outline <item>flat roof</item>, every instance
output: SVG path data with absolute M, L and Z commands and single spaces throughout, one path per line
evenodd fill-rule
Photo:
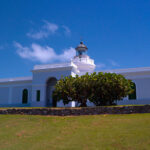
M 124 73 L 129 73 L 144 72 L 150 72 L 150 67 L 139 67 L 137 68 L 132 68 L 124 69 L 120 69 L 104 70 L 96 71 L 97 73 L 100 72 L 104 72 L 117 73 L 121 73 L 119 74 Z M 51 68 L 55 68 L 68 67 L 73 65 L 70 63 L 64 63 L 62 64 L 58 64 L 38 65 L 34 66 L 34 70 L 38 70 Z M 11 82 L 18 82 L 16 81 L 20 82 L 23 81 L 21 82 L 26 81 L 32 81 L 32 77 L 31 76 L 29 77 L 24 77 L 10 78 L 6 78 L 0 79 L 0 83 Z
M 64 63 L 54 64 L 50 64 L 40 65 L 36 65 L 34 66 L 33 71 L 39 70 L 50 69 L 59 68 L 72 67 L 70 66 L 78 67 L 76 65 L 71 62 L 67 62 L 69 63 Z
M 120 69 L 115 69 L 109 70 L 105 70 L 95 71 L 98 72 L 104 72 L 117 73 L 130 73 L 143 72 L 149 72 L 150 71 L 150 67 L 136 67 L 138 68 L 134 68 Z
M 24 77 L 10 78 L 6 78 L 0 79 L 0 83 L 11 82 L 15 82 L 19 81 L 17 82 L 24 81 L 32 81 L 32 77 L 31 76 L 29 77 Z

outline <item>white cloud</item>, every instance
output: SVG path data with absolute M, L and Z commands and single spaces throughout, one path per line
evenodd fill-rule
M 31 32 L 27 33 L 27 37 L 28 36 L 31 38 L 36 39 L 40 39 L 48 37 L 49 34 L 46 32 L 41 30 L 41 31 L 33 33 L 34 32 Z
M 47 22 L 49 21 L 44 21 L 44 24 L 39 31 L 34 31 L 27 33 L 27 36 L 34 39 L 40 39 L 45 38 L 52 34 L 55 34 L 59 27 L 57 27 L 59 26 L 53 23 Z
M 39 30 L 35 31 L 37 30 L 32 30 L 26 34 L 28 37 L 39 40 L 40 39 L 46 38 L 51 35 L 54 35 L 59 29 L 59 27 L 57 24 L 49 22 L 50 21 L 45 20 L 42 22 L 44 22 L 43 26 L 41 26 Z M 59 31 L 63 32 L 65 32 L 63 33 L 67 36 L 70 36 L 71 34 L 71 30 L 66 25 L 62 25 L 61 27 L 60 25 L 60 29 L 64 29 Z
M 68 60 L 66 61 L 71 60 L 71 58 L 73 58 L 76 54 L 76 52 L 74 48 L 72 47 L 71 47 L 67 49 L 64 49 L 62 54 L 61 55 L 57 55 L 58 59 L 62 61 L 65 61 Z
M 21 57 L 25 59 L 28 59 L 34 61 L 38 61 L 42 63 L 45 63 L 57 61 L 68 61 L 75 56 L 75 49 L 71 47 L 67 49 L 64 50 L 62 54 L 56 54 L 55 50 L 52 48 L 48 46 L 46 46 L 44 47 L 38 44 L 33 43 L 30 47 L 25 47 L 23 46 L 19 43 L 15 42 L 14 44 L 17 49 L 17 54 Z
M 69 29 L 70 28 L 64 25 L 61 27 L 64 29 L 64 33 L 68 36 L 71 34 L 71 30 Z
M 96 69 L 97 69 L 104 70 L 102 69 L 108 70 L 113 69 L 115 67 L 119 67 L 120 65 L 118 63 L 111 59 L 106 60 L 110 63 L 105 63 L 107 64 L 103 63 L 97 63 L 96 65 Z
M 108 60 L 111 65 L 115 67 L 119 67 L 120 65 L 116 62 L 113 60 L 110 59 Z
M 57 25 L 53 23 L 47 22 L 49 21 L 43 21 L 45 22 L 45 26 L 44 24 L 43 29 L 45 29 L 50 32 L 53 33 L 55 33 L 58 29 L 58 25 Z
M 102 69 L 106 67 L 107 66 L 103 63 L 100 63 L 96 64 L 96 66 L 97 69 Z

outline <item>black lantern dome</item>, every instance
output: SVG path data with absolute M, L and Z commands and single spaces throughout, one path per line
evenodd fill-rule
M 88 50 L 87 46 L 84 45 L 82 41 L 81 41 L 79 45 L 75 48 L 79 55 L 81 55 Z

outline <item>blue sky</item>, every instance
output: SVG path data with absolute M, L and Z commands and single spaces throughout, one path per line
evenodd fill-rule
M 16 77 L 21 76 L 30 76 L 32 72 L 30 72 L 35 64 L 45 64 L 63 62 L 68 61 L 74 54 L 74 49 L 79 43 L 81 37 L 88 48 L 88 55 L 95 60 L 97 66 L 96 70 L 124 68 L 141 67 L 146 67 L 150 66 L 150 0 L 0 0 L 0 74 L 0 78 Z

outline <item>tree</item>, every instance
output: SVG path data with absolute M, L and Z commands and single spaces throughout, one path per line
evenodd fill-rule
M 91 92 L 91 86 L 92 80 L 92 76 L 90 76 L 87 72 L 86 74 L 79 77 L 80 76 L 77 76 L 74 78 L 75 82 L 74 86 L 75 84 L 76 97 L 74 97 L 74 99 L 76 102 L 82 104 L 79 106 L 84 107 L 88 106 L 87 105 L 87 101 L 90 96 Z
M 92 92 L 90 97 L 89 98 L 90 101 L 94 103 L 94 104 L 98 106 L 103 105 L 111 105 L 115 104 L 115 100 L 121 100 L 125 97 L 132 92 L 131 84 L 132 86 L 133 82 L 130 80 L 126 79 L 123 75 L 112 73 L 103 73 L 101 72 L 94 76 L 94 78 L 92 88 Z
M 91 89 L 90 84 L 89 84 L 91 80 L 91 77 L 88 73 L 82 76 L 79 76 L 77 75 L 74 77 L 71 76 L 63 78 L 63 77 L 58 81 L 55 87 L 55 89 L 53 93 L 53 99 L 57 101 L 58 101 L 62 100 L 64 104 L 67 104 L 72 101 L 77 101 L 75 102 L 82 104 L 79 106 L 84 107 L 88 106 L 86 104 L 91 92 L 90 93 Z
M 80 107 L 85 107 L 88 100 L 92 102 L 96 105 L 98 106 L 103 105 L 111 105 L 113 104 L 115 100 L 120 100 L 127 96 L 127 95 L 131 93 L 131 87 L 132 81 L 130 80 L 125 79 L 125 77 L 121 75 L 113 73 L 105 73 L 99 72 L 97 75 L 95 71 L 94 73 L 90 74 L 90 76 L 87 72 L 85 75 L 80 76 L 76 75 L 75 77 L 69 76 L 70 77 L 61 78 L 57 83 L 54 90 L 53 95 L 54 100 L 58 101 L 62 100 L 64 104 L 67 104 L 72 101 L 76 101 L 76 102 L 81 104 Z
M 74 97 L 76 90 L 75 92 L 75 88 L 73 84 L 74 84 L 74 80 L 72 76 L 68 76 L 70 77 L 64 77 L 66 78 L 61 77 L 61 78 L 57 83 L 55 86 L 55 90 L 53 92 L 53 99 L 54 101 L 58 101 L 63 100 L 63 103 L 66 104 L 67 104 L 71 101 L 73 101 L 73 97 Z

